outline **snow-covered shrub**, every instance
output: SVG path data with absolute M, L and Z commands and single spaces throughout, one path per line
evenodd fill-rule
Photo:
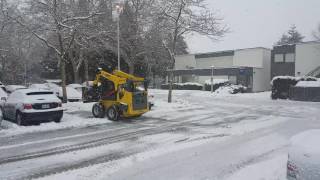
M 241 85 L 227 84 L 227 85 L 219 87 L 218 89 L 214 91 L 217 94 L 230 94 L 245 93 L 247 89 L 247 87 Z
M 288 99 L 289 97 L 289 91 L 291 86 L 295 86 L 299 81 L 317 81 L 317 78 L 311 77 L 302 77 L 284 76 L 276 76 L 278 77 L 274 77 L 271 82 L 272 87 L 272 91 L 271 98 L 274 99 Z
M 174 83 L 173 85 L 173 89 L 178 90 L 201 90 L 203 89 L 203 85 L 199 83 L 189 82 L 185 82 L 187 83 Z M 169 84 L 162 84 L 161 87 L 161 89 L 169 89 Z
M 230 84 L 228 80 L 226 79 L 213 79 L 213 91 L 214 91 L 223 86 L 225 86 L 229 84 Z M 211 79 L 207 80 L 205 82 L 205 90 L 207 91 L 211 91 Z

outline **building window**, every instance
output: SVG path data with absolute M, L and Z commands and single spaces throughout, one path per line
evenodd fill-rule
M 295 54 L 293 53 L 288 53 L 290 54 L 285 54 L 285 62 L 295 62 Z
M 275 56 L 274 61 L 277 62 L 284 62 L 284 58 L 283 54 L 275 54 Z

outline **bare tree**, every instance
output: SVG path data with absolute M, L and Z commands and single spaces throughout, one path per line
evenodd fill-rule
M 79 16 L 72 11 L 75 1 L 53 0 L 27 0 L 27 6 L 24 13 L 28 14 L 29 19 L 27 19 L 22 16 L 17 17 L 13 17 L 14 20 L 24 27 L 31 33 L 45 44 L 49 48 L 53 49 L 56 54 L 58 58 L 58 62 L 61 74 L 62 85 L 63 95 L 63 102 L 67 102 L 66 81 L 66 70 L 65 65 L 68 60 L 68 55 L 70 50 L 74 43 L 79 24 L 84 21 L 104 13 L 94 12 L 86 16 Z
M 228 32 L 228 28 L 224 25 L 222 25 L 222 18 L 218 17 L 215 13 L 206 8 L 205 0 L 160 0 L 158 5 L 161 7 L 157 20 L 155 22 L 159 24 L 161 29 L 164 29 L 163 40 L 162 44 L 170 55 L 170 69 L 174 68 L 177 43 L 178 39 L 186 34 L 194 32 L 208 37 L 214 40 L 218 39 L 224 36 Z M 168 99 L 169 104 L 172 100 L 172 94 L 173 76 L 171 72 L 169 78 L 170 81 Z

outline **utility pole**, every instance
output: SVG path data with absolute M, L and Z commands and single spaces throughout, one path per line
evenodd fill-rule
M 119 72 L 121 69 L 120 64 L 121 66 L 121 60 L 120 56 L 121 58 L 120 49 L 120 14 L 122 13 L 123 7 L 123 3 L 121 2 L 119 3 L 114 7 L 116 7 L 117 17 L 117 48 L 118 64 L 118 68 Z
M 213 93 L 213 81 L 214 71 L 214 67 L 212 64 L 211 69 L 211 93 Z

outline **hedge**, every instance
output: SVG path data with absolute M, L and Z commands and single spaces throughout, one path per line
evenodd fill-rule
M 291 86 L 295 86 L 299 81 L 317 81 L 317 78 L 311 77 L 301 77 L 283 76 L 277 76 L 276 78 L 275 76 L 271 82 L 272 88 L 271 98 L 274 99 L 288 99 L 289 97 L 289 91 Z

